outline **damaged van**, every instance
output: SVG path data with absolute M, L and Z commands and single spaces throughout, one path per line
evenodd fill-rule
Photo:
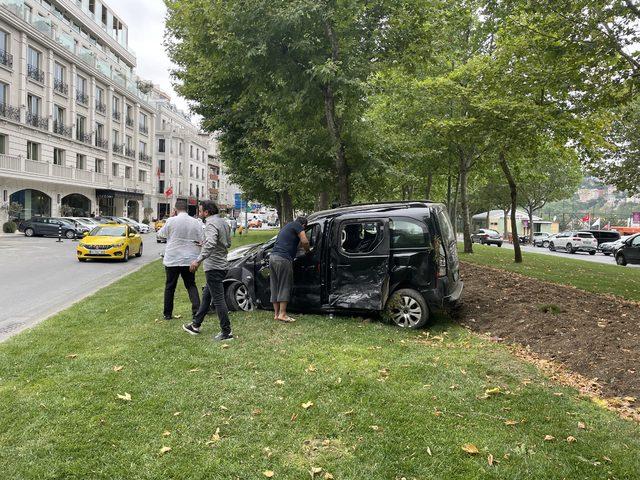
M 440 204 L 428 202 L 394 202 L 390 203 L 355 205 L 316 213 L 308 217 L 306 233 L 312 249 L 307 253 L 301 250 L 293 262 L 294 280 L 290 310 L 311 313 L 362 314 L 383 313 L 385 318 L 403 328 L 419 328 L 425 326 L 434 312 L 455 308 L 460 304 L 463 284 L 460 278 L 455 235 L 445 207 Z M 225 284 L 227 303 L 230 309 L 247 311 L 257 308 L 271 309 L 270 299 L 269 258 L 276 238 L 268 242 L 231 251 L 229 257 L 231 265 Z

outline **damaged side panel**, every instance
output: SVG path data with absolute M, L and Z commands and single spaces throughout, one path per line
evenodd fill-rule
M 329 298 L 329 303 L 332 308 L 375 310 L 381 310 L 385 304 L 388 293 L 389 275 L 388 276 L 389 265 L 388 258 L 381 262 L 377 262 L 369 268 L 354 269 L 350 268 L 341 268 L 332 280 Z

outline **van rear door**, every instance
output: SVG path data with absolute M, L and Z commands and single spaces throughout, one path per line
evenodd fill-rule
M 348 219 L 334 223 L 331 238 L 330 255 L 329 308 L 382 311 L 387 299 L 389 288 L 389 218 L 368 218 L 366 219 Z

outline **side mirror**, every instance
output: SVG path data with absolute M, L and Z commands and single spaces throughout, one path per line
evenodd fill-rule
M 129 238 L 133 238 L 137 235 L 134 233 L 130 233 L 129 236 Z
M 83 232 L 83 237 L 85 237 L 89 235 L 89 232 Z

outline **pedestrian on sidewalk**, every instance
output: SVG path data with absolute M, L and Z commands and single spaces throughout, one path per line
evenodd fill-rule
M 283 227 L 278 235 L 269 259 L 270 273 L 271 302 L 274 308 L 274 319 L 286 323 L 296 321 L 287 315 L 287 306 L 290 300 L 293 278 L 293 261 L 300 245 L 306 252 L 310 252 L 310 245 L 305 233 L 305 229 L 308 223 L 306 217 L 300 217 Z
M 165 267 L 166 277 L 163 315 L 165 320 L 171 320 L 173 316 L 174 300 L 175 292 L 179 278 L 181 277 L 190 299 L 193 317 L 200 308 L 200 299 L 195 278 L 195 273 L 190 270 L 190 266 L 200 253 L 200 247 L 203 241 L 203 235 L 202 222 L 191 217 L 187 213 L 187 205 L 185 200 L 177 200 L 175 207 L 176 215 L 167 219 L 165 225 L 158 231 L 157 236 L 166 240 L 166 245 L 163 263 Z
M 233 335 L 228 310 L 225 300 L 223 281 L 226 277 L 228 269 L 227 255 L 228 249 L 231 245 L 231 229 L 228 223 L 219 214 L 219 209 L 213 201 L 202 201 L 199 210 L 200 217 L 205 220 L 205 240 L 200 255 L 191 263 L 191 271 L 196 272 L 203 263 L 207 285 L 203 294 L 203 301 L 191 324 L 183 324 L 183 329 L 188 333 L 195 335 L 199 334 L 201 326 L 212 304 L 214 305 L 219 319 L 221 332 L 213 338 L 218 341 L 233 340 Z
M 235 237 L 238 226 L 238 222 L 236 218 L 232 216 L 230 221 L 230 225 L 233 236 Z

